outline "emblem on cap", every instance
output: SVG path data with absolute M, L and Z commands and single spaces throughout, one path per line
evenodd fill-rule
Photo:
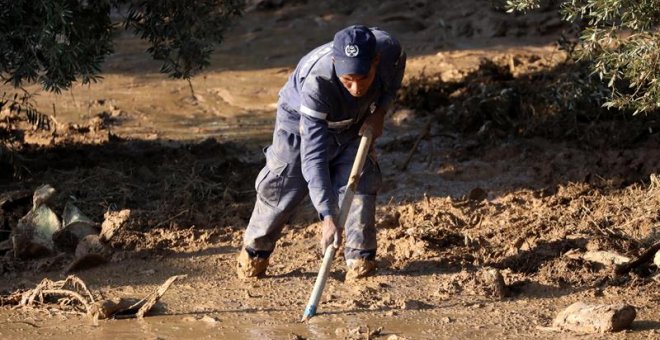
M 359 49 L 357 45 L 352 44 L 348 44 L 347 46 L 346 44 L 344 51 L 347 57 L 355 57 L 358 55 L 359 51 Z

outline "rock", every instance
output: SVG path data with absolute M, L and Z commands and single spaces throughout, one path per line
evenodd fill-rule
M 140 300 L 136 299 L 113 298 L 114 299 L 109 299 L 97 301 L 93 303 L 88 311 L 88 315 L 92 317 L 97 320 L 100 319 L 106 319 L 112 317 L 116 313 L 120 311 L 128 308 Z
M 406 310 L 416 310 L 427 309 L 431 307 L 432 306 L 424 302 L 417 300 L 407 299 L 405 300 L 400 301 L 399 305 L 401 309 Z
M 488 268 L 482 272 L 482 278 L 486 286 L 487 295 L 494 297 L 501 298 L 508 296 L 508 288 L 506 285 L 503 277 L 499 270 L 492 268 Z
M 653 261 L 655 265 L 659 268 L 660 268 L 660 251 L 659 251 L 657 252 L 656 252 L 654 257 L 654 261 Z
M 389 340 L 405 340 L 406 338 L 395 335 L 391 335 L 386 339 Z
M 35 210 L 39 207 L 48 203 L 48 201 L 52 198 L 56 191 L 52 186 L 46 184 L 41 186 L 36 189 L 33 195 L 33 210 Z
M 79 242 L 75 252 L 75 259 L 66 270 L 67 273 L 91 268 L 106 263 L 110 260 L 112 253 L 111 249 L 105 244 L 100 241 L 100 237 L 96 235 L 88 235 Z
M 210 315 L 205 315 L 198 321 L 201 321 L 206 323 L 209 325 L 214 325 L 220 322 L 219 321 L 217 318 L 209 316 Z
M 468 199 L 475 201 L 482 201 L 486 199 L 488 195 L 486 191 L 479 187 L 477 187 L 472 189 L 468 195 Z
M 599 263 L 605 266 L 620 265 L 630 262 L 631 259 L 627 257 L 611 252 L 603 251 L 588 251 L 581 257 L 587 261 Z
M 634 307 L 630 305 L 621 304 L 617 305 L 589 305 L 582 302 L 576 302 L 568 307 L 557 315 L 553 322 L 553 326 L 561 329 L 582 332 L 594 333 L 617 332 L 629 328 L 636 316 L 636 311 Z
M 109 258 L 111 252 L 110 248 L 106 245 L 100 242 L 100 237 L 96 235 L 89 235 L 84 237 L 78 245 L 75 252 L 75 256 L 78 258 L 83 257 L 90 254 L 97 254 L 102 255 Z
M 129 218 L 131 214 L 131 210 L 125 209 L 117 212 L 115 211 L 109 211 L 104 214 L 104 221 L 101 226 L 100 241 L 104 242 L 108 242 L 119 229 L 123 227 L 123 226 Z

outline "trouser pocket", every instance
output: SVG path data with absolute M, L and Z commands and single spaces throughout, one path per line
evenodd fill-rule
M 287 163 L 279 159 L 271 152 L 269 147 L 266 152 L 266 165 L 259 174 L 255 182 L 255 188 L 260 199 L 265 203 L 273 207 L 277 207 L 281 197 Z

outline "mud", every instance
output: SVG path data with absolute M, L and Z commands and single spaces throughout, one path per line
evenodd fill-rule
M 193 80 L 195 98 L 185 82 L 166 79 L 141 51 L 145 45 L 124 34 L 115 53 L 107 62 L 104 82 L 88 87 L 77 86 L 61 96 L 41 93 L 36 106 L 57 119 L 57 131 L 35 131 L 22 117 L 4 113 L 0 124 L 5 148 L 0 156 L 0 242 L 7 241 L 9 232 L 31 208 L 31 191 L 49 182 L 57 191 L 51 205 L 59 213 L 71 199 L 90 220 L 103 225 L 102 238 L 113 249 L 108 263 L 77 273 L 98 298 L 146 296 L 171 275 L 189 275 L 170 288 L 148 319 L 100 321 L 97 327 L 87 318 L 64 313 L 54 308 L 20 309 L 0 308 L 0 338 L 134 337 L 139 338 L 357 338 L 398 336 L 409 339 L 452 338 L 567 338 L 584 336 L 576 333 L 556 333 L 548 329 L 557 313 L 576 301 L 597 304 L 632 304 L 638 313 L 630 331 L 597 336 L 603 339 L 646 339 L 660 336 L 658 267 L 650 263 L 633 269 L 628 275 L 613 275 L 612 268 L 584 259 L 586 251 L 606 251 L 634 258 L 660 239 L 660 139 L 652 121 L 619 118 L 580 122 L 570 135 L 558 133 L 566 127 L 547 117 L 554 111 L 537 111 L 540 117 L 474 111 L 480 101 L 506 88 L 532 91 L 553 85 L 565 56 L 552 43 L 563 29 L 550 5 L 527 17 L 513 17 L 485 5 L 488 1 L 465 1 L 458 4 L 439 1 L 287 2 L 275 9 L 250 11 L 214 55 L 214 67 Z M 299 322 L 320 263 L 316 248 L 320 229 L 308 202 L 284 231 L 264 280 L 242 282 L 234 274 L 235 259 L 254 199 L 253 179 L 264 161 L 260 149 L 269 142 L 277 92 L 304 51 L 328 40 L 328 33 L 358 20 L 394 31 L 409 52 L 409 65 L 401 103 L 386 121 L 385 134 L 375 143 L 384 177 L 377 214 L 378 274 L 356 285 L 345 283 L 345 264 L 337 257 L 317 315 L 308 325 Z M 60 249 L 58 255 L 34 260 L 18 260 L 0 246 L 0 295 L 33 287 L 45 277 L 58 281 L 75 256 L 70 250 Z M 400 170 L 414 143 L 419 140 L 406 171 Z M 417 138 L 428 123 L 428 135 Z M 497 108 L 498 100 L 486 104 Z

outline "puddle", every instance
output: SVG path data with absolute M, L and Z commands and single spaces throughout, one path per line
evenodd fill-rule
M 88 319 L 73 316 L 66 319 L 62 316 L 49 316 L 41 314 L 33 314 L 33 318 L 20 318 L 16 315 L 8 315 L 7 311 L 0 311 L 0 319 L 6 320 L 0 331 L 0 338 L 27 339 L 46 337 L 50 339 L 71 339 L 72 335 L 81 336 L 87 339 L 125 339 L 129 338 L 144 339 L 214 338 L 251 339 L 289 339 L 298 336 L 310 339 L 335 339 L 362 334 L 365 339 L 367 328 L 372 332 L 382 327 L 378 337 L 386 338 L 395 335 L 411 339 L 454 338 L 459 337 L 477 339 L 468 335 L 475 330 L 447 322 L 447 318 L 436 311 L 409 312 L 404 315 L 390 316 L 374 316 L 370 313 L 362 313 L 335 315 L 321 315 L 306 323 L 299 323 L 291 312 L 256 312 L 247 314 L 237 313 L 226 314 L 220 313 L 210 313 L 215 321 L 208 322 L 201 319 L 204 314 L 199 315 L 191 314 L 148 317 L 142 320 L 101 320 L 98 326 L 93 326 Z M 497 336 L 498 332 L 480 329 L 478 334 Z M 362 326 L 360 333 L 355 329 Z

